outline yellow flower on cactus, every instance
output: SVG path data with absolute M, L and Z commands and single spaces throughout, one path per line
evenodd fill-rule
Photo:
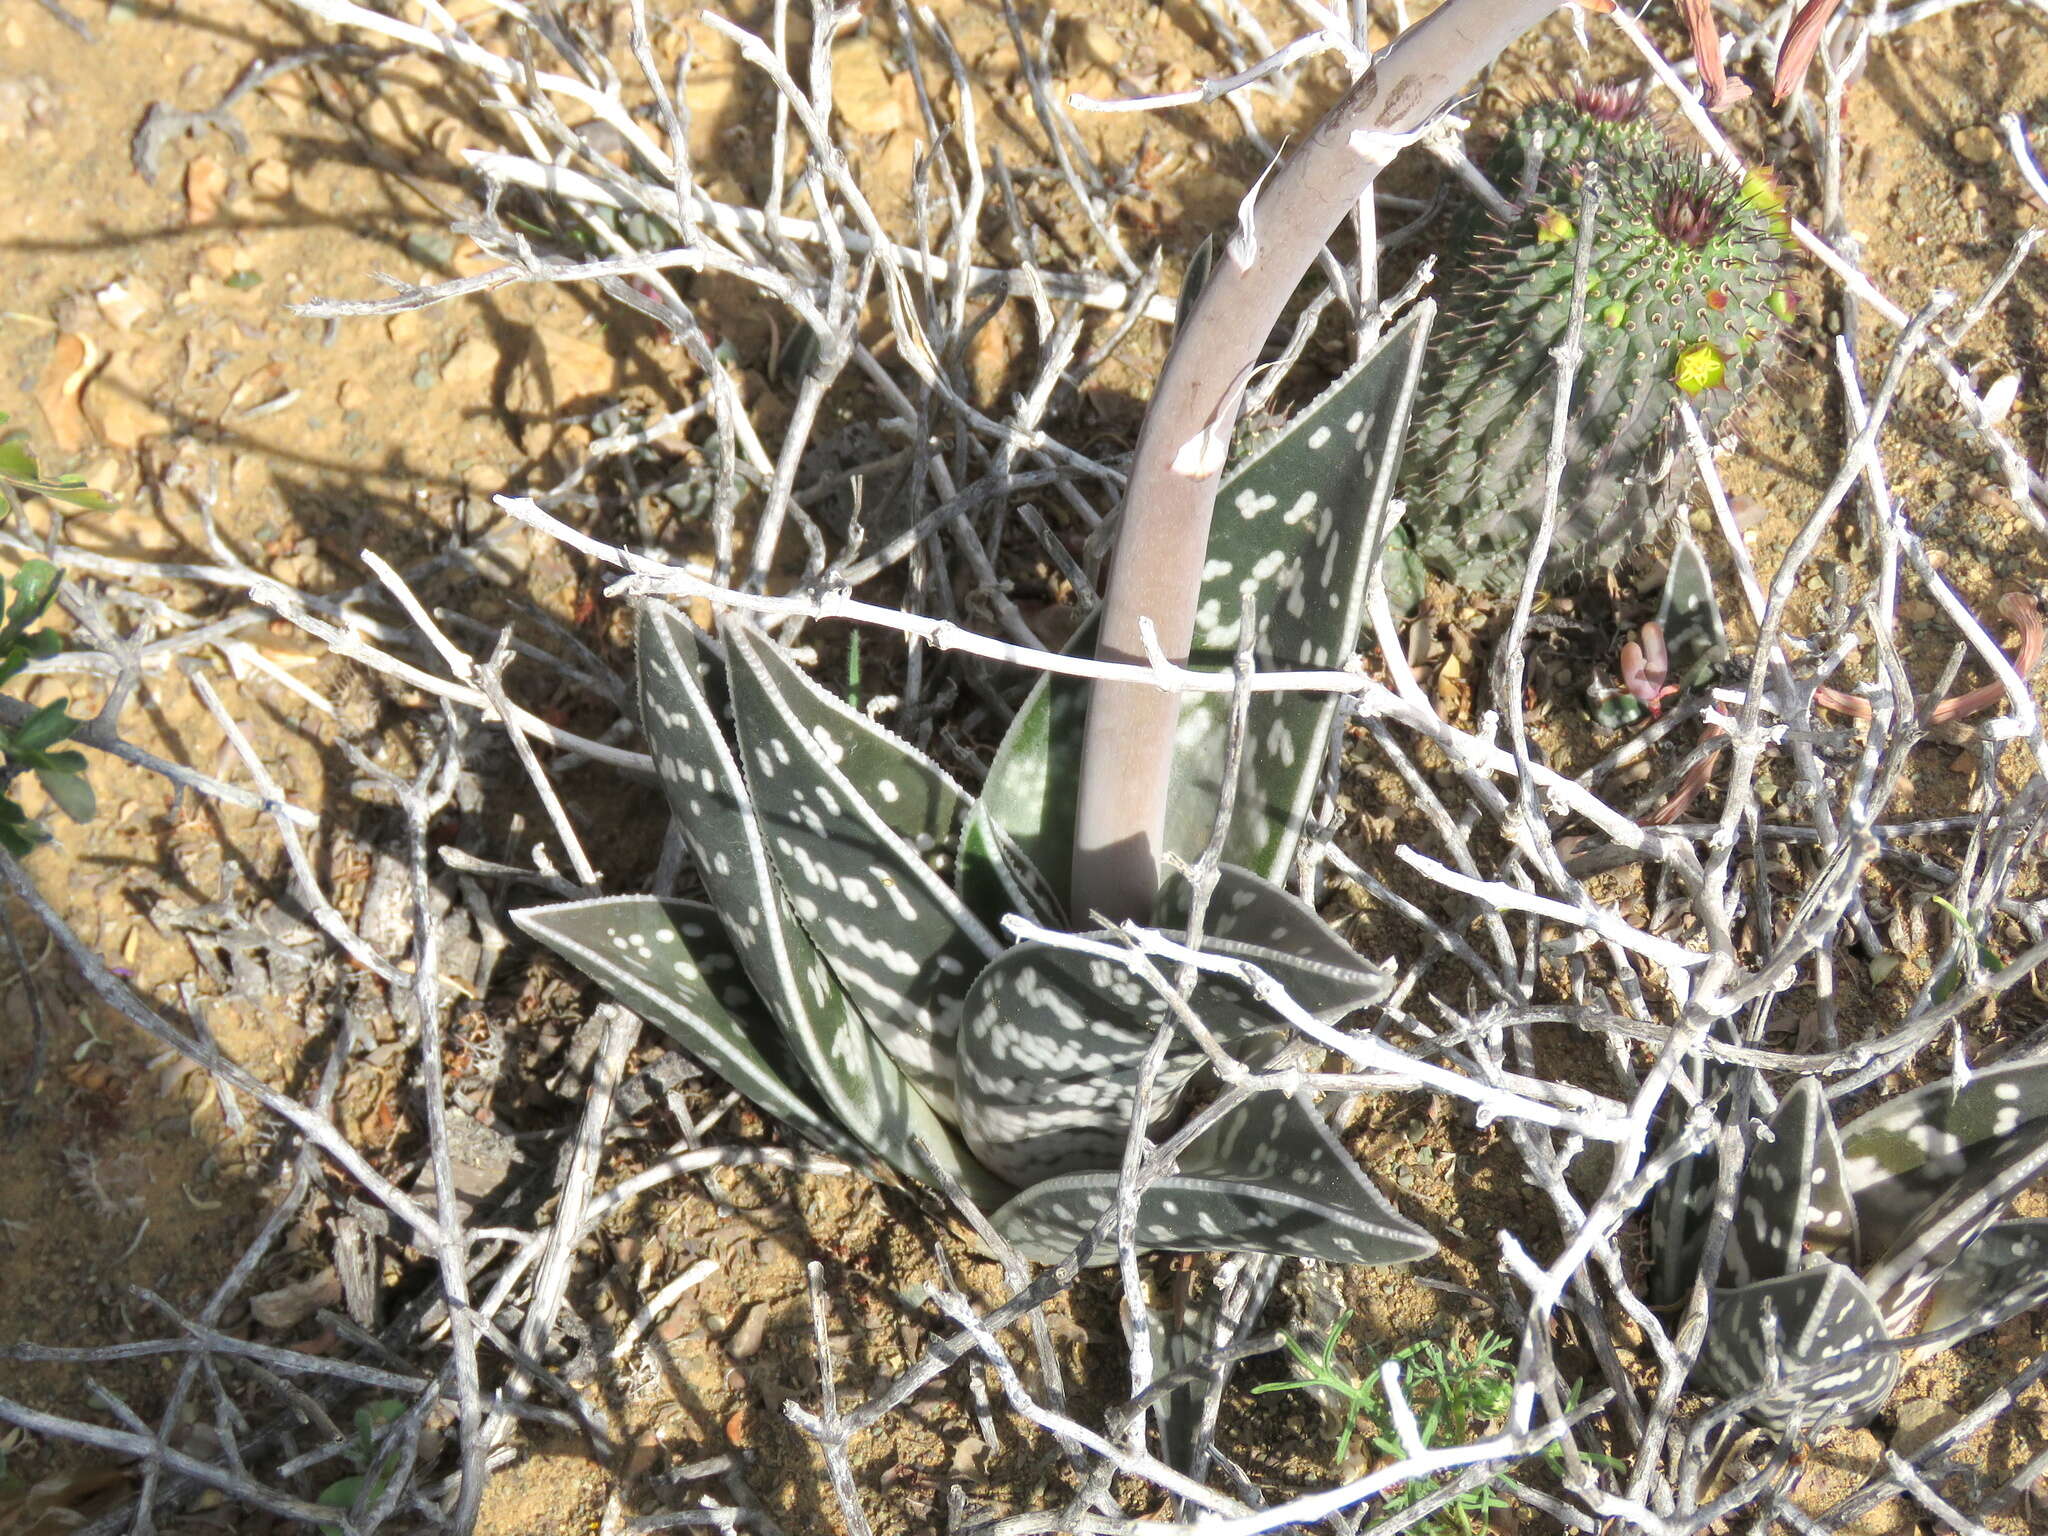
M 1697 395 L 1706 390 L 1722 386 L 1726 376 L 1726 359 L 1711 343 L 1704 341 L 1680 350 L 1672 381 L 1688 395 Z
M 1573 240 L 1577 233 L 1574 221 L 1562 209 L 1551 209 L 1544 212 L 1538 217 L 1536 225 L 1536 237 L 1539 244 L 1554 244 Z

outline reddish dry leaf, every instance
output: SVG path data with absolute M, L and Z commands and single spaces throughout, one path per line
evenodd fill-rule
M 1808 0 L 1795 18 L 1781 48 L 1773 80 L 1773 105 L 1781 104 L 1803 78 L 1816 52 L 1828 22 L 1842 0 Z
M 1751 93 L 1745 84 L 1728 76 L 1722 62 L 1718 29 L 1712 15 L 1711 0 L 1680 0 L 1680 10 L 1689 32 L 1696 62 L 1704 89 L 1704 103 L 1710 111 L 1720 111 L 1746 98 Z

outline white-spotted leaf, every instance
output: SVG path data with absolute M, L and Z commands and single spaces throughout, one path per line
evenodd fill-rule
M 1342 668 L 1356 651 L 1369 566 L 1368 531 L 1390 495 L 1433 307 L 1425 302 L 1386 334 L 1372 353 L 1228 472 L 1219 491 L 1193 636 L 1191 665 L 1228 668 L 1249 590 L 1258 621 L 1257 664 L 1263 670 Z M 1062 901 L 1070 893 L 1075 771 L 1089 695 L 1085 682 L 1047 677 L 1030 694 L 990 769 L 982 803 Z M 1283 875 L 1320 780 L 1336 703 L 1330 694 L 1292 692 L 1259 694 L 1253 704 L 1225 857 L 1270 880 Z M 1218 803 L 1229 706 L 1227 695 L 1191 696 L 1183 703 L 1163 851 L 1193 862 L 1208 841 Z M 988 847 L 972 839 L 962 849 L 961 881 L 978 902 L 1001 884 Z M 1092 652 L 1095 630 L 1088 624 L 1070 642 L 1069 651 Z
M 1175 1173 L 1151 1185 L 1138 1201 L 1135 1237 L 1141 1251 L 1194 1252 L 1231 1251 L 1316 1259 L 1340 1265 L 1409 1263 L 1436 1252 L 1435 1241 L 1390 1206 L 1313 1109 L 1288 1095 L 1265 1094 L 1246 1101 L 1189 1145 Z M 1119 1175 L 1111 1169 L 1049 1179 L 1024 1191 L 994 1215 L 997 1229 L 1027 1257 L 1057 1263 L 1071 1254 L 1114 1203 Z M 1105 1240 L 1083 1257 L 1083 1264 L 1111 1263 L 1115 1247 Z
M 781 898 L 756 805 L 725 737 L 707 687 L 707 668 L 688 622 L 672 609 L 650 604 L 642 608 L 638 663 L 642 718 L 669 804 L 742 962 L 796 1058 L 831 1112 L 892 1168 L 917 1179 L 926 1171 L 911 1142 L 919 1140 L 980 1199 L 1000 1198 L 1004 1188 L 972 1159 L 954 1131 L 906 1077 L 847 998 L 832 970 Z
M 1761 1387 L 1770 1389 L 1746 1410 L 1754 1421 L 1780 1431 L 1797 1422 L 1807 1429 L 1844 1421 L 1861 1421 L 1883 1404 L 1901 1372 L 1899 1352 L 1889 1346 L 1879 1307 L 1861 1280 L 1844 1265 L 1828 1263 L 1784 1276 L 1714 1293 L 1701 1368 L 1715 1388 L 1733 1398 Z
M 2015 1196 L 2048 1170 L 2048 1120 L 2034 1120 L 1994 1142 L 1997 1151 L 1987 1159 L 1975 1160 L 1937 1197 L 1926 1205 L 1880 1260 L 1866 1267 L 1865 1278 L 1894 1334 L 1910 1333 L 1926 1296 L 1954 1262 L 2006 1214 Z
M 1965 1324 L 1974 1332 L 1999 1326 L 2007 1320 L 2048 1301 L 2048 1220 L 2016 1220 L 1996 1223 L 1985 1230 L 1953 1262 L 1932 1288 L 1919 1332 L 1932 1334 Z
M 905 748 L 891 763 L 873 739 L 860 747 L 875 781 L 859 785 L 845 772 L 845 750 L 813 733 L 823 712 L 809 681 L 754 630 L 728 624 L 728 682 L 742 767 L 784 900 L 867 1022 L 917 1088 L 948 1118 L 958 1117 L 953 1100 L 955 1038 L 970 982 L 1002 948 L 933 865 L 940 842 L 929 829 L 938 822 L 948 844 L 961 796 Z M 912 812 L 883 811 L 891 792 Z M 912 837 L 899 830 L 898 821 L 923 825 Z
M 1867 1264 L 1892 1252 L 1907 1228 L 1966 1171 L 1999 1157 L 2010 1138 L 2035 1122 L 2048 1120 L 2048 1062 L 1990 1066 L 1976 1072 L 1959 1086 L 1948 1078 L 1879 1105 L 1842 1128 L 1841 1137 L 1849 1189 L 1858 1211 L 1861 1251 Z
M 1118 959 L 1033 942 L 1017 946 L 986 968 L 971 990 L 961 1032 L 958 1084 L 963 1135 L 976 1156 L 1019 1185 L 1119 1162 L 1145 1058 L 1173 1010 L 1156 988 Z M 1207 911 L 1203 950 L 1250 963 L 1314 1017 L 1329 1023 L 1385 996 L 1392 984 L 1386 973 L 1359 958 L 1304 905 L 1247 871 L 1224 867 Z M 1254 1066 L 1267 1064 L 1292 1036 L 1284 1021 L 1248 984 L 1234 977 L 1203 974 L 1190 992 L 1189 1007 L 1234 1057 Z M 1208 1057 L 1177 1025 L 1145 1110 L 1148 1127 L 1172 1112 Z M 1161 893 L 1162 930 L 1185 937 L 1187 887 L 1177 876 Z
M 860 1150 L 822 1107 L 740 963 L 711 907 L 647 896 L 626 896 L 515 910 L 510 915 L 521 928 L 602 985 L 619 1002 L 656 1025 L 763 1110 L 826 1146 L 860 1155 Z
M 1792 1086 L 1770 1123 L 1770 1140 L 1758 1139 L 1745 1167 L 1726 1259 L 1729 1284 L 1740 1286 L 1797 1272 L 1809 1250 L 1829 1254 L 1852 1252 L 1856 1229 L 1853 1207 L 1847 1196 L 1841 1149 L 1824 1095 L 1815 1079 L 1803 1078 Z

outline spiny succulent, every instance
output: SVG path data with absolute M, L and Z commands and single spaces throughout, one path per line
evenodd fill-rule
M 1787 1093 L 1748 1154 L 1716 1289 L 1712 1290 L 1700 1374 L 1705 1384 L 1743 1402 L 1749 1418 L 1779 1431 L 1864 1420 L 1884 1405 L 1918 1337 L 1943 1334 L 1943 1347 L 2048 1301 L 2048 1221 L 2005 1219 L 2013 1198 L 2048 1168 L 2048 1064 L 2021 1061 L 1956 1075 L 1893 1099 L 1838 1128 L 1817 1080 L 1802 1078 Z M 1717 1158 L 1708 1150 L 1677 1163 L 1655 1201 L 1653 1301 L 1682 1303 L 1698 1272 L 1717 1180 Z
M 1672 145 L 1633 99 L 1610 92 L 1583 92 L 1526 110 L 1487 167 L 1502 191 L 1516 197 L 1539 139 L 1542 164 L 1511 221 L 1491 221 L 1452 260 L 1443 280 L 1444 319 L 1432 352 L 1402 470 L 1410 536 L 1422 562 L 1461 585 L 1506 590 L 1518 585 L 1540 515 L 1555 402 L 1555 349 L 1567 336 L 1581 222 L 1592 219 L 1583 359 L 1572 398 L 1552 569 L 1579 570 L 1611 561 L 1645 535 L 1647 517 L 1673 484 L 1677 403 L 1688 399 L 1712 432 L 1767 370 L 1790 310 L 1782 279 L 1788 233 L 1781 195 L 1761 172 L 1744 179 Z
M 1190 1037 L 1176 1038 L 1137 1103 L 1153 1042 L 1174 1017 L 1167 1001 L 1110 953 L 1120 934 L 1096 930 L 1094 953 L 1051 942 L 1008 943 L 1006 917 L 1066 929 L 1074 787 L 1086 685 L 1045 678 L 1020 710 L 977 798 L 889 731 L 821 686 L 758 628 L 729 618 L 715 641 L 656 603 L 640 612 L 637 670 L 642 722 L 665 794 L 709 902 L 627 895 L 523 911 L 518 922 L 800 1134 L 916 1179 L 934 1162 L 958 1180 L 1027 1257 L 1105 1262 L 1114 1250 L 1085 1239 L 1113 1205 L 1131 1120 L 1166 1130 L 1209 1063 Z M 1371 551 L 1363 508 L 1387 503 L 1431 311 L 1426 304 L 1225 483 L 1197 615 L 1196 662 L 1230 658 L 1254 593 L 1253 657 L 1261 668 L 1337 665 L 1358 629 Z M 1140 1249 L 1249 1251 L 1354 1263 L 1399 1263 L 1432 1253 L 1434 1241 L 1395 1212 L 1305 1099 L 1269 1093 L 1247 1099 L 1194 1138 L 1137 1207 Z M 1307 693 L 1253 697 L 1219 878 L 1197 929 L 1189 880 L 1168 880 L 1152 918 L 1154 929 L 1273 979 L 1309 1014 L 1331 1023 L 1386 996 L 1392 983 L 1279 885 L 1323 773 L 1335 703 Z M 1199 694 L 1182 709 L 1168 851 L 1195 861 L 1223 801 L 1228 698 Z M 1204 973 L 1189 997 L 1193 1010 L 1241 1061 L 1265 1064 L 1299 1048 L 1287 1021 L 1236 975 Z

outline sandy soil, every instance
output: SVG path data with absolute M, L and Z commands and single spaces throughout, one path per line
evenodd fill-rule
M 31 3 L 0 12 L 0 180 L 12 191 L 0 328 L 0 402 L 46 453 L 114 498 L 117 511 L 67 519 L 69 539 L 114 561 L 241 563 L 316 592 L 365 583 L 364 547 L 402 565 L 496 521 L 490 492 L 550 481 L 589 439 L 596 407 L 668 408 L 698 390 L 684 357 L 637 318 L 584 291 L 521 287 L 387 321 L 309 322 L 285 307 L 309 296 L 370 296 L 375 272 L 418 281 L 474 271 L 475 248 L 447 230 L 472 195 L 453 162 L 492 131 L 427 62 L 326 61 L 277 75 L 235 102 L 232 121 L 163 138 L 147 175 L 134 146 L 150 107 L 210 108 L 253 63 L 335 40 L 286 6 L 237 0 L 69 0 L 94 42 Z M 855 1181 L 742 1170 L 636 1203 L 586 1253 L 574 1293 L 592 1321 L 614 1327 L 667 1279 L 704 1257 L 719 1267 L 666 1317 L 655 1345 L 585 1380 L 634 1436 L 616 1472 L 572 1444 L 533 1439 L 493 1486 L 483 1528 L 496 1536 L 589 1529 L 690 1496 L 675 1469 L 728 1453 L 790 1531 L 836 1529 L 813 1456 L 779 1406 L 816 1397 L 802 1266 L 827 1266 L 845 1380 L 863 1382 L 908 1360 L 936 1319 L 917 1293 L 943 1240 L 970 1294 L 1000 1279 L 904 1196 Z M 86 1346 L 168 1331 L 141 1291 L 198 1309 L 285 1180 L 271 1132 L 229 1118 L 208 1077 L 168 1061 L 78 984 L 15 910 L 50 1048 L 30 1097 L 31 991 L 15 977 L 0 993 L 0 1340 Z M 362 978 L 305 932 L 303 967 L 246 976 L 234 943 L 263 912 L 298 911 L 271 825 L 96 756 L 101 815 L 35 855 L 33 873 L 77 930 L 174 1018 L 201 1018 L 228 1053 L 274 1084 L 305 1092 L 348 1010 L 374 1042 L 338 1117 L 381 1165 L 408 1168 L 420 1131 L 398 1026 Z M 2048 218 L 1985 135 L 2000 112 L 2048 105 L 2048 25 L 1984 5 L 1878 47 L 1847 105 L 1847 210 L 1870 272 L 1910 309 L 1938 285 L 1974 295 L 2023 230 Z M 1327 1275 L 1364 1351 L 1494 1327 L 1498 1229 L 1538 1246 L 1555 1234 L 1496 1146 L 1416 1098 L 1367 1104 L 1353 1140 L 1446 1250 L 1420 1273 Z M 257 623 L 240 636 L 267 665 L 338 702 L 330 719 L 250 663 L 209 672 L 289 799 L 328 818 L 314 853 L 343 913 L 375 933 L 398 826 L 334 746 L 345 734 L 405 772 L 417 753 L 404 721 L 423 701 L 328 661 L 282 625 Z M 457 1012 L 450 1069 L 481 1122 L 534 1139 L 574 1123 L 578 1079 L 564 1070 L 585 996 L 550 962 L 515 944 Z M 2009 586 L 2048 587 L 2043 548 L 1980 472 L 1983 454 L 1926 376 L 1913 380 L 1886 458 L 1965 595 L 1984 610 Z M 1126 238 L 1177 263 L 1229 214 L 1257 161 L 1222 108 L 1083 122 L 1104 160 L 1154 165 L 1119 205 Z M 938 1394 L 855 1458 L 895 1531 L 934 1529 L 950 1482 L 998 1503 L 1058 1486 L 1065 1470 L 1026 1443 L 983 1444 L 966 1402 Z M 1821 314 L 1817 301 L 1770 396 L 1744 417 L 1728 480 L 1765 510 L 1752 551 L 1768 572 L 1837 439 Z M 1061 34 L 1067 84 L 1084 91 L 1173 88 L 1221 68 L 1192 10 L 1101 0 Z M 1860 1482 L 1890 1434 L 1974 1398 L 2048 1339 L 2033 1316 L 1919 1368 L 1879 1424 L 1822 1448 L 1804 1474 L 1817 1510 Z M 523 606 L 552 616 L 617 662 L 626 654 L 593 574 L 516 531 L 498 542 L 499 563 L 433 593 L 489 625 Z M 1 1436 L 0 1534 L 55 1533 L 126 1486 L 71 1451 Z M 1233 1395 L 1223 1438 L 1272 1490 L 1329 1477 L 1330 1426 L 1301 1399 Z M 153 673 L 122 725 L 133 744 L 224 778 L 246 779 L 221 728 L 176 668 Z M 751 89 L 727 52 L 705 45 L 689 77 L 699 150 L 730 155 L 736 200 L 749 198 Z M 900 218 L 915 144 L 882 52 L 864 39 L 860 170 Z M 2010 371 L 2037 378 L 2048 278 L 2033 261 L 1961 354 L 1981 386 Z M 1559 756 L 1585 761 L 1608 745 L 1578 700 L 1613 659 L 1591 643 L 1542 660 L 1555 684 L 1539 715 Z M 1119 1390 L 1122 1346 L 1108 1282 L 1087 1281 L 1057 1317 L 1059 1347 L 1080 1380 Z M 1068 413 L 1081 431 L 1127 436 L 1165 337 L 1149 326 Z M 1028 127 L 1000 14 L 943 3 L 995 121 Z M 308 1281 L 329 1306 L 334 1204 L 316 1194 L 252 1290 L 272 1295 Z M 1348 851 L 1376 865 L 1423 826 L 1386 775 L 1358 772 Z M 1451 601 L 1423 656 L 1447 713 L 1471 712 L 1463 664 L 1493 616 Z M 644 795 L 591 831 L 593 855 L 617 890 L 647 877 L 655 805 Z M 1472 109 L 1481 128 L 1577 62 L 1561 27 L 1497 74 Z M 1970 1446 L 1978 1471 L 2008 1475 L 2040 1446 L 2048 1393 Z M 95 1413 L 76 1366 L 4 1365 L 5 1392 L 64 1412 Z M 486 853 L 538 824 L 513 800 L 463 808 L 447 838 Z M 298 1349 L 336 1344 L 313 1310 L 282 1301 L 268 1323 L 238 1305 L 223 1323 Z M 1814 170 L 1753 104 L 1728 119 L 1737 143 L 1779 159 L 1803 198 L 1816 196 Z M 171 1371 L 153 1358 L 93 1367 L 93 1378 L 149 1415 Z M 1951 771 L 1916 782 L 1902 812 L 1930 816 L 1963 803 L 1978 768 L 1960 744 Z M 1336 908 L 1369 953 L 1399 953 L 1414 941 L 1388 914 L 1341 895 Z M 531 666 L 513 675 L 528 708 L 605 722 L 577 691 Z M 1951 642 L 1925 604 L 1904 610 L 1915 675 L 1938 674 Z M 1925 974 L 1924 928 L 1887 984 L 1848 981 L 1879 1016 Z M 155 578 L 142 591 L 203 617 L 234 607 L 217 586 Z M 999 390 L 1025 327 L 998 323 L 977 358 L 976 388 Z M 773 339 L 756 316 L 733 314 L 728 336 L 758 381 Z M 605 1176 L 608 1183 L 674 1135 L 657 1105 Z M 96 707 L 102 684 L 79 676 L 34 680 L 26 696 Z M 385 1256 L 374 1269 L 392 1307 L 422 1278 Z M 718 1134 L 766 1142 L 777 1133 L 741 1106 Z M 2039 410 L 2023 397 L 2011 425 L 2038 445 Z M 683 1096 L 701 1116 L 723 1093 L 701 1078 Z M 1889 1507 L 1856 1529 L 1904 1532 L 1909 1517 Z M 2011 1037 L 2019 1020 L 1985 1018 L 1983 1044 Z M 262 1519 L 214 1512 L 218 1529 L 259 1530 Z M 617 799 L 587 768 L 565 784 Z

